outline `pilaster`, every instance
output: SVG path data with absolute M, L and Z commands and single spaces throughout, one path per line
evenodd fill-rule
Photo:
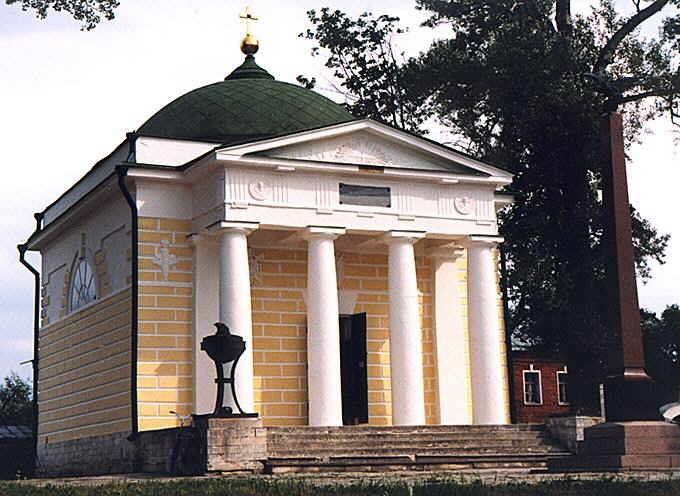
M 444 425 L 463 425 L 472 423 L 468 405 L 468 390 L 470 382 L 469 367 L 466 366 L 467 345 L 464 325 L 461 313 L 461 300 L 463 295 L 460 294 L 457 261 L 464 253 L 463 247 L 429 249 L 428 254 L 434 261 L 434 316 L 439 415 L 439 422 Z

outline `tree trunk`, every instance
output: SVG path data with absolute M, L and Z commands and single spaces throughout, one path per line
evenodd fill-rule
M 557 0 L 556 5 L 556 23 L 558 32 L 566 36 L 571 36 L 572 32 L 571 7 L 571 0 Z
M 594 259 L 590 239 L 590 187 L 586 160 L 583 154 L 564 150 L 565 154 L 571 155 L 571 166 L 564 171 L 564 196 L 563 211 L 565 270 L 568 275 L 568 286 L 563 293 L 567 301 L 568 312 L 562 332 L 569 337 L 566 351 L 570 381 L 570 400 L 574 414 L 592 414 L 597 412 L 599 405 L 597 391 L 601 376 L 600 341 L 602 331 L 596 305 L 595 290 Z M 574 142 L 582 142 L 583 136 L 574 136 Z

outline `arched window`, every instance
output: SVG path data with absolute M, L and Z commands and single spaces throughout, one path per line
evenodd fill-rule
M 72 312 L 93 301 L 97 298 L 97 288 L 95 274 L 87 258 L 81 256 L 75 262 L 71 280 L 70 299 L 70 311 Z

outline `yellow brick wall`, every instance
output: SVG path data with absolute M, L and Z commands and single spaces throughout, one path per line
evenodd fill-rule
M 354 313 L 367 312 L 367 331 L 369 410 L 369 423 L 373 425 L 391 425 L 391 399 L 389 337 L 389 312 L 387 255 L 379 254 L 359 254 L 347 253 L 342 256 L 343 270 L 339 288 L 359 291 Z M 438 423 L 437 392 L 433 330 L 432 282 L 433 266 L 430 259 L 418 256 L 416 260 L 417 281 L 420 294 L 420 310 L 423 350 L 423 364 L 426 423 Z
M 178 420 L 170 411 L 185 415 L 193 412 L 192 310 L 193 306 L 193 250 L 187 238 L 191 226 L 189 221 L 174 219 L 139 217 L 139 312 L 137 382 L 139 431 L 178 426 Z M 157 258 L 165 246 L 175 260 L 165 280 Z
M 501 279 L 500 266 L 500 252 L 496 249 L 494 252 L 494 257 L 496 261 L 496 280 L 497 302 L 499 325 L 500 332 L 499 338 L 501 342 L 501 355 L 500 359 L 503 373 L 503 388 L 505 399 L 506 422 L 510 424 L 510 398 L 508 373 L 507 348 L 505 334 L 505 328 L 504 311 L 501 287 L 500 283 Z
M 192 412 L 192 249 L 186 238 L 190 228 L 188 221 L 142 218 L 140 222 L 140 297 L 138 383 L 140 431 L 176 426 L 176 419 L 168 411 L 173 410 L 185 415 Z M 252 279 L 253 342 L 255 409 L 263 418 L 265 425 L 307 425 L 306 310 L 303 294 L 307 277 L 307 254 L 306 250 L 251 248 L 257 270 Z M 369 423 L 373 425 L 389 425 L 391 421 L 391 394 L 389 360 L 389 331 L 387 279 L 387 255 L 342 253 L 339 288 L 358 291 L 354 313 L 367 312 L 367 327 Z M 433 266 L 430 259 L 418 255 L 416 262 L 422 332 L 426 419 L 431 425 L 438 422 L 436 359 L 434 352 L 432 292 Z M 465 368 L 469 371 L 469 348 L 467 314 L 467 258 L 463 255 L 457 263 L 465 337 Z M 153 261 L 165 240 L 176 260 L 167 281 L 163 280 L 160 266 Z M 469 375 L 460 379 L 466 382 L 467 406 L 470 416 L 472 411 Z M 499 295 L 499 316 L 503 351 L 505 346 L 502 324 L 502 302 Z
M 307 421 L 306 310 L 303 296 L 307 275 L 307 252 L 302 250 L 255 249 L 251 250 L 259 269 L 252 281 L 253 335 L 256 410 L 262 415 L 265 425 L 305 425 Z M 389 360 L 389 336 L 387 277 L 387 255 L 341 253 L 342 267 L 339 279 L 339 289 L 359 290 L 354 313 L 367 312 L 367 330 L 369 423 L 373 425 L 389 425 L 391 421 L 391 394 Z M 417 257 L 418 286 L 421 293 L 421 323 L 423 330 L 423 339 L 426 413 L 428 423 L 437 423 L 436 380 L 432 320 L 432 266 L 427 258 Z
M 39 332 L 39 381 L 38 385 L 39 419 L 38 439 L 40 443 L 50 443 L 131 430 L 130 382 L 131 370 L 131 293 L 129 288 L 102 298 L 51 325 L 45 326 Z
M 265 425 L 307 425 L 306 314 L 303 292 L 306 287 L 307 269 L 307 252 L 298 250 L 251 249 L 259 269 L 252 279 L 253 356 L 254 362 L 254 390 L 255 408 L 262 417 Z
M 342 267 L 339 284 L 342 289 L 359 291 L 354 311 L 356 313 L 366 312 L 367 316 L 367 361 L 369 425 L 391 425 L 391 399 L 389 329 L 389 302 L 387 290 L 387 256 L 378 254 L 364 254 L 344 253 L 342 257 Z

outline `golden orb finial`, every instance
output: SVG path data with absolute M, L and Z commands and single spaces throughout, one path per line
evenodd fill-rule
M 251 21 L 259 20 L 259 18 L 252 15 L 250 7 L 246 7 L 245 12 L 239 16 L 240 18 L 245 20 L 246 26 L 246 34 L 242 40 L 240 46 L 242 53 L 249 55 L 253 55 L 258 51 L 259 47 L 259 43 L 257 39 L 252 35 L 251 30 Z

